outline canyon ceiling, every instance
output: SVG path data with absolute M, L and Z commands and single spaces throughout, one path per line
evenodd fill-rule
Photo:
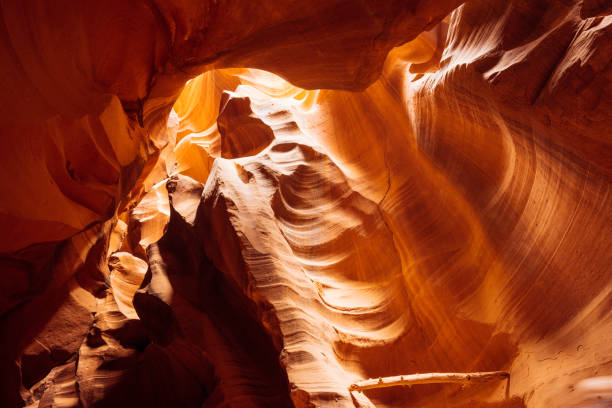
M 612 407 L 612 2 L 605 0 L 226 0 L 55 0 L 0 0 L 0 187 L 0 407 L 404 407 L 561 408 Z M 471 384 L 430 384 L 357 391 L 348 388 L 358 381 L 398 375 L 506 371 L 509 379 Z

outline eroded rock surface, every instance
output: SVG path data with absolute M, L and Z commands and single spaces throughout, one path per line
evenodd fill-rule
M 364 1 L 186 2 L 151 1 L 64 4 L 30 0 L 0 5 L 1 148 L 0 181 L 6 196 L 0 201 L 0 405 L 10 407 L 319 407 L 597 407 L 612 404 L 612 247 L 610 182 L 612 167 L 611 8 L 607 1 Z M 470 386 L 430 385 L 349 392 L 349 384 L 366 378 L 428 372 L 464 372 L 508 370 L 511 380 Z

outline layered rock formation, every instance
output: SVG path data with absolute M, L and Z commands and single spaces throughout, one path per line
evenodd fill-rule
M 60 4 L 33 0 L 0 4 L 3 94 L 0 105 L 3 128 L 0 269 L 1 406 L 15 407 L 108 407 L 131 406 L 194 407 L 550 407 L 606 406 L 612 403 L 612 247 L 610 182 L 612 174 L 611 7 L 602 1 L 432 1 L 135 2 Z M 468 386 L 430 385 L 351 392 L 348 385 L 363 379 L 415 373 L 494 371 L 509 371 L 511 380 Z

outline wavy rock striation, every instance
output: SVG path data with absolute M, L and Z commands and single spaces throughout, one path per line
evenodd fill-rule
M 0 182 L 6 195 L 0 202 L 0 405 L 10 407 L 319 407 L 597 407 L 612 404 L 612 246 L 610 185 L 612 172 L 611 8 L 607 1 L 308 1 L 243 2 L 163 1 L 52 3 L 29 0 L 0 3 L 1 149 Z M 349 391 L 349 385 L 365 379 L 420 373 L 498 371 L 510 372 L 510 380 L 469 385 L 441 384 Z

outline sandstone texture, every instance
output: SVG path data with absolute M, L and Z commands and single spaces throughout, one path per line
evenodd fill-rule
M 56 1 L 0 1 L 0 187 L 0 407 L 168 407 L 227 408 L 258 407 L 592 408 L 612 406 L 612 3 L 602 0 L 242 1 Z M 431 384 L 358 390 L 350 386 L 365 380 L 416 374 L 503 372 L 497 381 Z

